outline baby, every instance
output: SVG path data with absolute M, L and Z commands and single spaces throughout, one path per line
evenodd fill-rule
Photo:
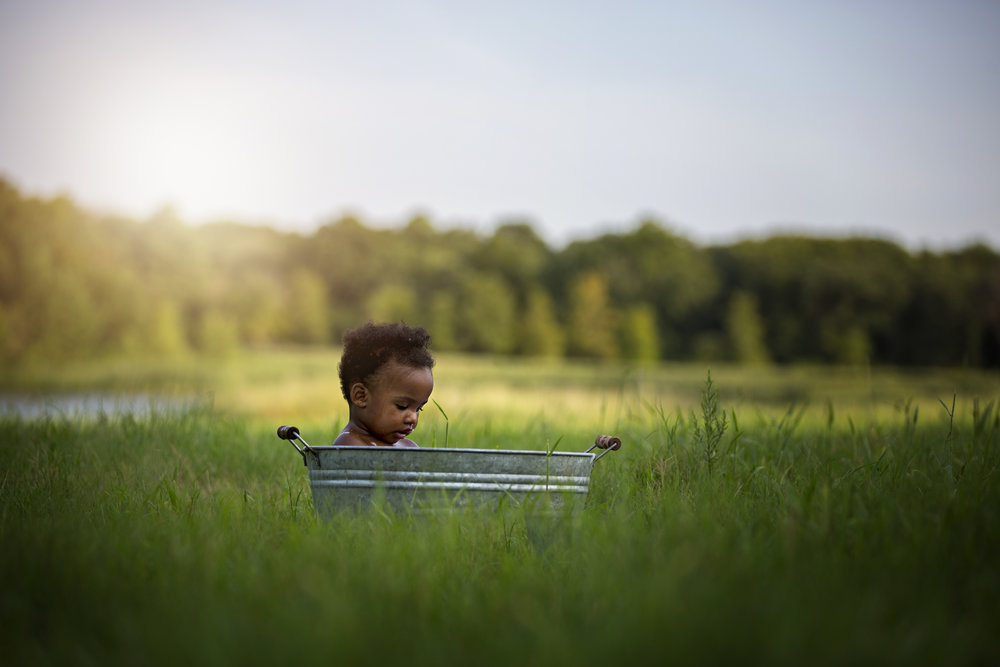
M 423 327 L 412 327 L 399 323 L 375 324 L 370 322 L 345 333 L 344 347 L 339 369 L 342 392 L 349 405 L 349 422 L 334 441 L 333 445 L 359 445 L 417 447 L 408 437 L 416 427 L 420 411 L 426 404 L 433 389 L 432 369 L 434 360 L 427 346 L 431 337 Z

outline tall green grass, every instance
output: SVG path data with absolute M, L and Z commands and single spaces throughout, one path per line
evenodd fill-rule
M 994 401 L 941 401 L 934 411 L 906 406 L 885 417 L 863 420 L 828 406 L 816 417 L 795 402 L 785 410 L 736 411 L 723 402 L 725 382 L 712 373 L 720 394 L 696 392 L 690 408 L 672 409 L 649 400 L 605 420 L 627 444 L 596 463 L 586 510 L 577 523 L 532 529 L 516 511 L 462 514 L 419 520 L 377 512 L 317 520 L 301 460 L 268 424 L 208 407 L 170 413 L 0 419 L 0 642 L 6 664 L 193 665 L 244 664 L 791 664 L 995 664 L 1000 658 L 1000 517 L 1000 424 Z M 574 450 L 568 443 L 594 437 L 593 424 L 552 419 L 478 418 L 447 404 L 449 420 L 421 425 L 422 442 L 455 446 L 509 446 L 523 441 Z

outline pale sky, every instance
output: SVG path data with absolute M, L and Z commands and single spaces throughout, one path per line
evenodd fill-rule
M 549 2 L 230 0 L 0 0 L 0 174 L 29 195 L 67 194 L 88 208 L 144 218 L 166 204 L 191 223 L 223 218 L 305 231 L 348 212 L 371 224 L 402 224 L 421 213 L 443 228 L 464 225 L 487 231 L 500 222 L 526 219 L 553 244 L 627 228 L 650 215 L 697 242 L 718 242 L 790 228 L 824 234 L 875 233 L 912 247 L 952 248 L 978 238 L 1000 249 L 1000 3 L 996 0 L 787 0 L 674 2 Z

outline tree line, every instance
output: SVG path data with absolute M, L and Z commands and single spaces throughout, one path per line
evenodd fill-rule
M 373 228 L 350 216 L 332 220 L 308 235 L 231 222 L 189 226 L 166 209 L 142 221 L 86 211 L 64 196 L 48 199 L 27 196 L 0 178 L 0 354 L 6 364 L 59 361 L 108 354 L 184 355 L 193 351 L 223 355 L 245 347 L 284 344 L 337 345 L 345 330 L 367 320 L 402 320 L 429 328 L 434 349 L 509 355 L 637 360 L 721 360 L 749 364 L 804 362 L 997 367 L 1000 363 L 1000 256 L 987 245 L 975 244 L 953 251 L 911 253 L 891 241 L 868 238 L 838 239 L 784 236 L 702 247 L 649 219 L 627 231 L 578 240 L 556 250 L 540 238 L 529 223 L 510 222 L 485 235 L 464 229 L 439 229 L 422 216 L 394 229 Z

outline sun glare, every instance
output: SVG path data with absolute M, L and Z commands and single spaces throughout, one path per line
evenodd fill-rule
M 146 81 L 117 90 L 109 96 L 94 123 L 102 180 L 113 184 L 114 191 L 105 193 L 115 201 L 126 201 L 134 209 L 148 211 L 151 205 L 183 203 L 184 211 L 199 215 L 236 208 L 244 203 L 240 198 L 253 190 L 253 163 L 265 157 L 251 155 L 246 136 L 246 117 L 240 110 L 247 107 L 236 93 L 195 78 L 163 81 L 151 75 Z

